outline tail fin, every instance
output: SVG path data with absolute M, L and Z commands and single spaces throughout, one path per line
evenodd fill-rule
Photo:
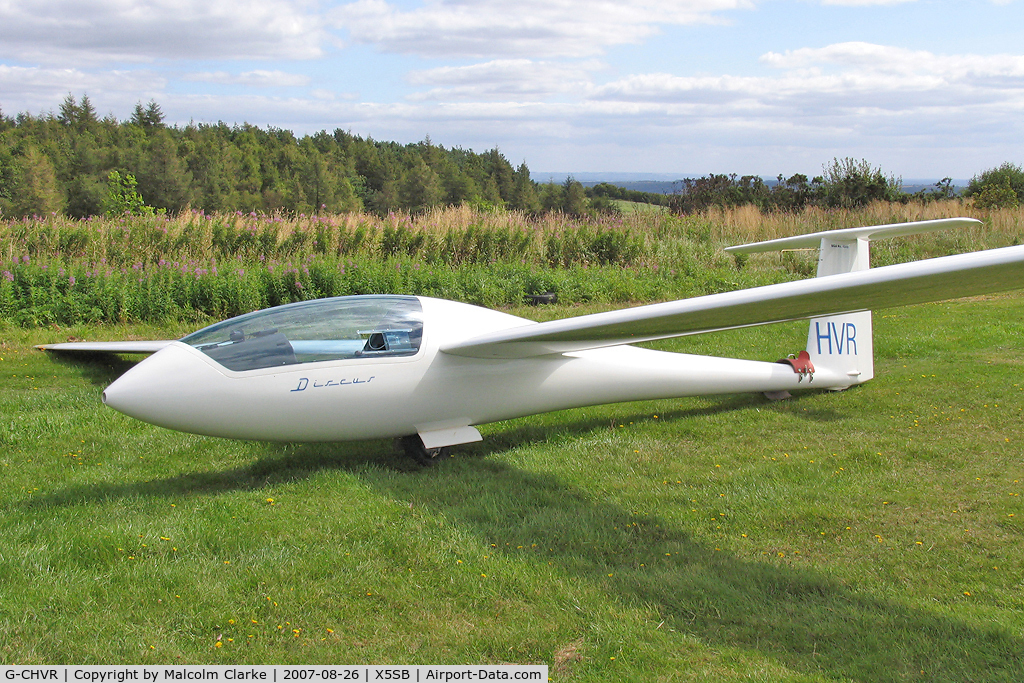
M 819 248 L 817 277 L 821 277 L 869 269 L 869 244 L 871 240 L 915 234 L 945 229 L 978 225 L 980 221 L 964 218 L 954 218 L 826 231 L 726 248 L 732 253 L 752 253 L 783 250 Z M 873 351 L 871 310 L 810 319 L 806 349 L 816 370 L 829 370 L 821 375 L 840 378 L 833 385 L 820 387 L 838 390 L 873 379 Z
M 828 388 L 839 389 L 873 379 L 873 349 L 872 314 L 871 310 L 810 319 L 806 349 L 815 368 L 831 370 L 833 376 L 848 378 L 848 384 Z M 823 236 L 820 241 L 817 277 L 821 277 L 869 269 L 869 238 L 838 239 Z

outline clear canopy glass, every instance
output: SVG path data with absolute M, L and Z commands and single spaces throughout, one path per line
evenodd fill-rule
M 289 304 L 243 315 L 215 324 L 184 337 L 181 341 L 198 349 L 231 370 L 240 371 L 318 361 L 415 355 L 419 350 L 422 338 L 423 325 L 421 304 L 415 296 L 369 295 L 330 298 Z

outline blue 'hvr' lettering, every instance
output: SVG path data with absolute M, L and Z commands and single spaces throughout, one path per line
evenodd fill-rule
M 856 326 L 852 323 L 841 323 L 837 326 L 835 322 L 828 322 L 824 334 L 820 328 L 820 322 L 815 321 L 815 334 L 817 341 L 817 351 L 819 355 L 823 354 L 822 341 L 827 342 L 827 352 L 830 356 L 835 353 L 841 355 L 857 355 Z

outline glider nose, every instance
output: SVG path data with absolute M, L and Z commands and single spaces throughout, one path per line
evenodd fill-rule
M 129 370 L 107 387 L 102 394 L 102 401 L 105 405 L 131 417 L 164 427 L 187 430 L 195 417 L 197 403 L 201 403 L 201 396 L 217 385 L 218 374 L 210 365 L 197 356 L 191 348 L 176 342 L 145 359 Z
M 135 391 L 128 387 L 131 382 L 122 381 L 126 375 L 122 375 L 105 389 L 101 395 L 101 400 L 103 404 L 125 414 L 130 414 L 131 406 L 139 403 L 139 397 Z M 127 372 L 132 372 L 133 369 Z
M 135 418 L 149 421 L 146 416 L 152 411 L 153 403 L 160 393 L 166 393 L 169 387 L 164 379 L 173 372 L 168 359 L 176 354 L 172 351 L 168 352 L 164 349 L 141 361 L 118 378 L 103 391 L 101 398 L 103 403 L 107 406 Z

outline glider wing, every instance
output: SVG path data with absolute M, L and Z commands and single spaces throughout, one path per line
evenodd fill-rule
M 748 289 L 511 328 L 443 346 L 440 350 L 450 354 L 482 358 L 513 358 L 562 353 L 849 312 L 893 307 L 1024 288 L 1024 246 L 1014 246 Z
M 47 351 L 69 353 L 114 353 L 137 354 L 152 354 L 170 344 L 174 340 L 158 340 L 156 341 L 124 341 L 102 342 L 70 342 L 40 345 L 35 348 Z

